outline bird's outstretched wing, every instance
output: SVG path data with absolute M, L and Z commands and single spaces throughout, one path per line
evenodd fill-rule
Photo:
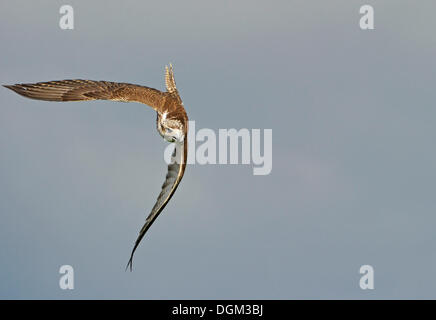
M 126 268 L 132 269 L 133 256 L 139 244 L 147 231 L 155 220 L 165 207 L 177 188 L 183 176 L 186 167 L 187 153 L 187 137 L 186 135 L 183 142 L 175 142 L 175 149 L 172 155 L 172 163 L 168 165 L 168 170 L 165 181 L 162 186 L 162 189 L 151 212 L 146 219 L 145 223 L 139 233 L 139 235 L 136 241 Z
M 134 84 L 102 81 L 84 80 L 77 79 L 73 80 L 67 80 L 33 83 L 9 85 L 3 85 L 8 88 L 25 97 L 38 100 L 53 101 L 75 101 L 98 100 L 107 100 L 129 102 L 136 102 L 143 103 L 150 106 L 157 111 L 163 106 L 167 93 L 151 88 Z

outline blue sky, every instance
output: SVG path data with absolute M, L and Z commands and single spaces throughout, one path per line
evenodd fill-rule
M 79 78 L 137 83 L 164 90 L 164 65 L 173 62 L 177 84 L 189 116 L 198 128 L 256 128 L 273 130 L 273 169 L 269 176 L 254 176 L 249 165 L 190 165 L 175 196 L 147 234 L 136 253 L 133 273 L 123 272 L 136 236 L 154 202 L 167 172 L 162 156 L 165 145 L 155 130 L 155 112 L 144 105 L 100 101 L 62 104 L 28 100 L 0 88 L 0 244 L 0 298 L 7 299 L 94 299 L 236 299 L 435 298 L 436 239 L 434 235 L 436 173 L 434 88 L 436 75 L 435 1 L 386 1 L 303 1 L 181 1 L 69 1 L 75 12 L 75 30 L 61 30 L 58 26 L 62 1 L 0 2 L 1 84 Z M 359 29 L 359 7 L 365 3 L 375 6 L 375 30 L 363 31 Z M 75 289 L 67 292 L 58 287 L 60 265 L 71 264 L 75 271 Z M 359 288 L 359 267 L 368 263 L 375 269 L 375 290 L 364 291 Z

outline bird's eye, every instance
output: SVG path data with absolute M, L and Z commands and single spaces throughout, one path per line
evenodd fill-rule
M 168 128 L 166 128 L 166 129 L 168 133 L 172 133 L 174 131 L 172 129 Z

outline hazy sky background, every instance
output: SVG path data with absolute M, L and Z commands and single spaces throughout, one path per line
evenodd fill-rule
M 436 29 L 434 0 L 406 1 L 164 1 L 4 1 L 0 2 L 0 84 L 79 78 L 128 82 L 164 89 L 164 65 L 173 62 L 177 84 L 190 119 L 196 121 L 197 128 L 256 128 L 273 130 L 273 170 L 269 176 L 254 176 L 250 165 L 190 165 L 176 194 L 142 241 L 134 259 L 134 273 L 124 271 L 133 243 L 160 190 L 167 168 L 161 156 L 166 145 L 155 130 L 155 112 L 144 105 L 108 102 L 52 103 L 25 99 L 4 88 L 0 88 L 0 298 L 78 298 L 203 299 L 436 298 L 436 200 L 436 109 Z M 70 263 L 75 269 L 75 290 L 67 291 L 59 289 L 59 266 Z M 359 29 L 359 7 L 369 3 L 375 8 L 375 30 L 363 31 Z M 359 268 L 366 263 L 375 268 L 375 291 L 361 291 Z M 71 4 L 75 11 L 75 30 L 59 29 L 60 5 Z

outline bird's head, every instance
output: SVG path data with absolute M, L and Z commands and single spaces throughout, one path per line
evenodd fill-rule
M 175 141 L 182 142 L 184 138 L 184 136 L 183 123 L 179 120 L 177 119 L 167 118 L 166 115 L 159 117 L 158 116 L 157 127 L 160 134 L 166 141 L 171 142 L 177 142 Z

